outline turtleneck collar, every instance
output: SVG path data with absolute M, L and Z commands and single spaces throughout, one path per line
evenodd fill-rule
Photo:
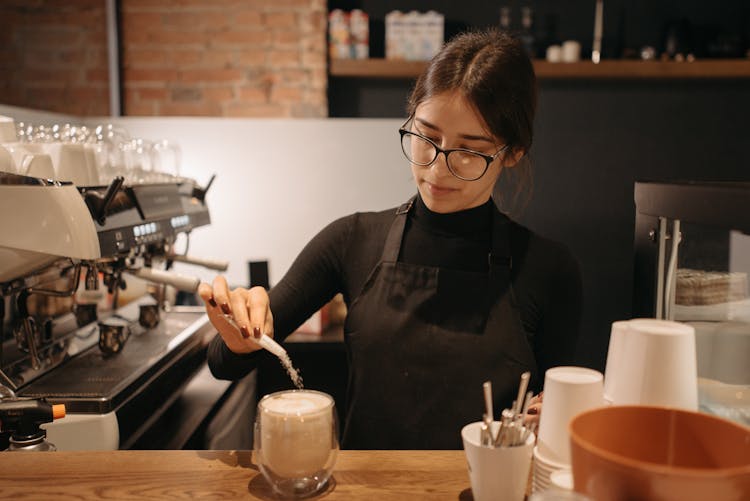
M 413 215 L 413 221 L 420 226 L 444 233 L 456 235 L 463 235 L 474 234 L 481 232 L 489 231 L 492 219 L 492 212 L 494 209 L 494 203 L 491 198 L 484 204 L 473 208 L 451 213 L 439 213 L 431 211 L 425 204 L 418 194 L 416 200 Z

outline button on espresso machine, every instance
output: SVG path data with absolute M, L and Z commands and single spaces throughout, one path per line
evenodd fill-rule
M 46 424 L 48 437 L 60 450 L 133 448 L 205 362 L 205 347 L 214 333 L 202 307 L 179 307 L 169 303 L 171 288 L 195 293 L 199 279 L 174 273 L 170 268 L 175 261 L 225 271 L 227 264 L 174 253 L 177 236 L 211 223 L 205 199 L 206 191 L 193 180 L 177 177 L 152 183 L 127 183 L 119 176 L 106 186 L 77 186 L 71 183 L 0 171 L 0 390 L 0 403 L 33 398 L 65 406 L 66 417 Z M 125 304 L 120 299 L 134 277 L 149 284 L 148 291 Z

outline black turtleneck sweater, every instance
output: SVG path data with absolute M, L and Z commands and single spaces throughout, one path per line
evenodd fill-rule
M 347 306 L 357 297 L 370 273 L 380 259 L 386 236 L 396 213 L 395 208 L 379 212 L 357 213 L 332 222 L 313 238 L 301 252 L 281 281 L 269 291 L 274 321 L 274 335 L 277 340 L 284 339 L 337 293 L 342 293 Z M 514 264 L 511 279 L 523 326 L 532 344 L 541 375 L 548 367 L 573 364 L 579 329 L 582 299 L 580 274 L 577 263 L 567 249 L 559 244 L 541 237 L 511 220 L 511 253 Z M 487 256 L 491 246 L 491 230 L 492 212 L 497 210 L 492 200 L 478 207 L 450 214 L 433 213 L 417 196 L 415 207 L 408 216 L 399 260 L 408 263 L 470 271 L 487 271 Z M 208 362 L 214 376 L 224 379 L 237 379 L 247 374 L 256 366 L 260 352 L 244 355 L 232 353 L 217 335 L 208 348 Z

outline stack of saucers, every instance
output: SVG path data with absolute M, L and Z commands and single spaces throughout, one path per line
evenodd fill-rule
M 553 472 L 561 470 L 569 470 L 571 466 L 544 456 L 540 451 L 538 445 L 533 448 L 533 479 L 532 488 L 533 492 L 543 491 L 549 489 L 552 485 L 550 477 Z

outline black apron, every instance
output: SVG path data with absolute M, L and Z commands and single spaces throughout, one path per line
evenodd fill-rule
M 509 240 L 509 221 L 493 210 L 492 245 L 487 273 L 468 272 L 397 262 L 407 217 L 413 204 L 414 198 L 400 207 L 388 234 L 381 259 L 371 273 L 360 294 L 350 305 L 345 326 L 345 337 L 350 366 L 347 410 L 342 445 L 345 449 L 458 449 L 462 447 L 460 431 L 464 425 L 481 419 L 484 408 L 482 382 L 492 381 L 495 417 L 516 398 L 521 373 L 532 370 L 532 382 L 537 379 L 535 358 L 516 307 L 510 279 L 511 259 Z

